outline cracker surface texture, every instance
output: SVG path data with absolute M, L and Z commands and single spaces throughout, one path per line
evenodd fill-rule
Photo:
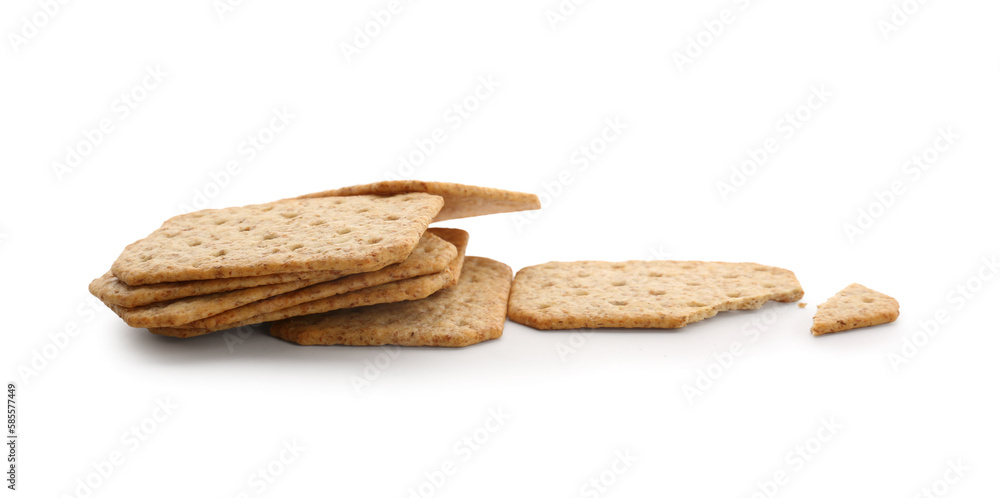
M 352 275 L 335 280 L 321 279 L 294 281 L 187 298 L 131 308 L 105 303 L 130 326 L 142 328 L 183 326 L 189 328 L 211 327 L 223 323 L 235 323 L 256 315 L 292 306 L 299 303 L 405 278 L 442 271 L 457 254 L 455 246 L 429 232 L 423 235 L 416 248 L 406 260 L 375 271 Z
M 839 292 L 824 303 L 819 305 L 811 331 L 814 336 L 888 323 L 895 321 L 899 315 L 899 304 L 897 300 L 887 295 L 858 284 L 854 283 Z
M 305 195 L 299 198 L 318 198 L 334 196 L 349 196 L 367 194 L 376 194 L 383 195 L 413 192 L 421 192 L 440 196 L 444 198 L 444 206 L 434 219 L 435 222 L 468 217 L 528 210 L 536 210 L 541 208 L 540 199 L 534 194 L 510 191 L 499 189 L 442 182 L 429 182 L 410 180 L 394 180 L 348 187 Z
M 107 304 L 112 304 L 130 308 L 191 297 L 296 281 L 327 281 L 353 273 L 349 270 L 326 270 L 322 271 L 283 273 L 269 275 L 172 282 L 134 286 L 130 286 L 121 281 L 109 271 L 104 275 L 92 281 L 89 287 L 90 292 Z
M 461 347 L 501 337 L 504 325 L 512 272 L 507 265 L 487 258 L 467 257 L 458 284 L 424 299 L 336 311 L 275 322 L 271 326 L 271 335 L 303 345 L 381 345 Z
M 147 237 L 128 246 L 111 267 L 113 275 L 130 286 L 182 281 L 253 276 L 295 272 L 327 270 L 373 271 L 403 260 L 410 254 L 431 221 L 444 205 L 442 197 L 423 193 L 407 193 L 387 196 L 368 195 L 286 200 L 250 206 L 200 211 L 173 217 Z
M 584 328 L 676 328 L 714 316 L 721 311 L 759 308 L 768 301 L 791 302 L 801 299 L 804 293 L 793 272 L 780 268 L 752 263 L 701 262 L 697 261 L 633 261 L 619 262 L 582 261 L 578 262 L 553 262 L 524 268 L 517 273 L 512 286 L 508 315 L 513 321 L 542 330 Z
M 375 271 L 353 275 L 317 284 L 252 303 L 192 322 L 185 322 L 183 328 L 228 328 L 234 323 L 240 323 L 255 317 L 290 308 L 294 306 L 392 282 L 445 271 L 458 256 L 458 250 L 455 245 L 435 234 L 454 239 L 460 235 L 452 233 L 453 229 L 431 228 L 424 236 L 421 242 L 406 260 Z
M 197 328 L 174 327 L 170 328 L 149 328 L 152 333 L 177 337 L 191 337 L 225 329 L 342 309 L 385 303 L 422 299 L 440 290 L 456 285 L 464 263 L 464 254 L 468 239 L 468 234 L 462 230 L 452 229 L 439 229 L 435 233 L 455 246 L 458 254 L 444 271 L 387 283 L 340 294 L 255 316 L 239 322 L 218 324 L 211 327 Z

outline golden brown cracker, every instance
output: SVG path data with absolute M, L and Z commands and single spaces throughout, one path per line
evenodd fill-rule
M 321 313 L 334 310 L 424 298 L 439 290 L 453 286 L 457 283 L 463 266 L 464 254 L 468 239 L 468 234 L 461 230 L 449 229 L 438 234 L 456 246 L 458 254 L 444 271 L 387 283 L 324 298 L 256 316 L 236 323 L 220 324 L 205 328 L 150 328 L 150 332 L 177 337 L 191 337 L 219 330 L 311 314 Z
M 185 298 L 173 301 L 128 308 L 107 303 L 128 325 L 141 328 L 165 327 L 206 328 L 222 323 L 235 323 L 262 313 L 288 307 L 298 303 L 396 280 L 443 271 L 458 253 L 454 245 L 428 231 L 422 237 L 416 248 L 405 261 L 371 272 L 366 272 L 328 281 L 320 280 L 295 281 Z
M 784 269 L 752 263 L 739 263 L 684 261 L 632 261 L 620 262 L 581 261 L 577 262 L 553 262 L 524 268 L 517 273 L 512 286 L 508 315 L 513 321 L 539 329 L 606 328 L 677 328 L 715 315 L 720 311 L 759 308 L 768 301 L 792 302 L 802 298 L 803 292 L 793 272 Z
M 467 257 L 458 284 L 420 300 L 382 304 L 299 317 L 272 323 L 270 330 L 273 336 L 304 345 L 381 345 L 461 347 L 501 337 L 504 326 L 512 272 L 507 265 L 485 258 Z
M 198 211 L 172 218 L 147 237 L 128 246 L 112 266 L 112 274 L 131 286 L 168 282 L 238 277 L 321 270 L 373 271 L 404 259 L 410 254 L 431 221 L 444 204 L 441 197 L 422 192 L 387 196 L 368 195 L 286 200 L 264 204 Z
M 811 332 L 815 336 L 887 323 L 895 321 L 899 315 L 899 304 L 896 299 L 856 283 L 852 283 L 818 307 Z
M 541 209 L 541 204 L 536 194 L 509 191 L 493 188 L 442 182 L 431 182 L 411 180 L 395 180 L 348 187 L 305 195 L 299 198 L 320 198 L 334 196 L 349 196 L 367 194 L 386 195 L 413 192 L 422 192 L 444 197 L 444 206 L 434 219 L 435 222 L 483 215 Z

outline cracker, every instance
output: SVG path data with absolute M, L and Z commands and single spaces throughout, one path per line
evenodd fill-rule
M 440 290 L 453 286 L 458 282 L 462 269 L 468 236 L 465 231 L 453 229 L 439 232 L 440 236 L 455 245 L 458 255 L 444 271 L 387 283 L 304 303 L 287 308 L 260 315 L 235 323 L 221 324 L 204 328 L 149 328 L 152 333 L 177 337 L 191 337 L 225 329 L 342 309 L 377 304 L 422 299 Z
M 818 308 L 811 331 L 814 336 L 888 323 L 895 321 L 899 315 L 899 304 L 896 299 L 856 283 L 853 283 L 822 304 Z
M 507 265 L 487 258 L 467 257 L 458 284 L 451 288 L 440 291 L 425 299 L 334 311 L 327 313 L 294 318 L 273 323 L 269 331 L 273 336 L 303 345 L 380 345 L 461 347 L 501 337 L 503 331 L 512 273 Z
M 443 204 L 442 197 L 421 193 L 410 193 L 390 196 L 367 195 L 335 198 L 294 199 L 241 207 L 198 211 L 172 218 L 147 237 L 128 246 L 112 266 L 112 274 L 131 286 L 168 282 L 225 278 L 320 270 L 351 270 L 355 272 L 373 271 L 406 258 Z
M 321 282 L 331 280 L 351 273 L 351 270 L 325 270 L 321 271 L 284 273 L 268 275 L 174 282 L 168 282 L 136 286 L 130 286 L 121 281 L 109 271 L 104 275 L 91 282 L 89 289 L 92 294 L 106 303 L 130 308 L 191 297 L 288 282 L 305 280 Z
M 198 328 L 212 326 L 219 323 L 235 322 L 266 312 L 294 305 L 300 302 L 309 301 L 308 296 L 326 297 L 322 294 L 330 295 L 371 286 L 395 280 L 442 271 L 457 254 L 455 246 L 429 232 L 423 235 L 413 253 L 405 260 L 378 270 L 349 276 L 334 280 L 303 280 L 237 290 L 233 291 L 185 298 L 173 301 L 128 308 L 106 303 L 113 310 L 130 326 L 139 328 L 184 326 L 188 328 Z M 259 307 L 263 311 L 253 312 L 255 306 L 265 301 L 268 305 Z M 193 322 L 201 325 L 187 326 Z M 282 302 L 289 303 L 281 307 Z
M 434 219 L 435 222 L 461 218 L 501 213 L 540 209 L 541 205 L 538 197 L 534 194 L 510 191 L 492 188 L 441 182 L 429 182 L 410 180 L 395 180 L 348 187 L 305 195 L 299 198 L 320 198 L 334 196 L 349 196 L 365 194 L 377 194 L 381 195 L 414 192 L 422 192 L 444 197 L 444 206 Z
M 321 283 L 259 301 L 203 319 L 183 324 L 181 328 L 213 328 L 221 326 L 229 329 L 233 323 L 239 323 L 258 316 L 292 307 L 297 305 L 391 282 L 444 271 L 458 256 L 458 251 L 455 245 L 436 235 L 452 239 L 463 237 L 458 229 L 430 228 L 425 236 L 430 242 L 419 244 L 410 257 L 403 261 L 376 271 L 353 275 Z
M 760 264 L 688 261 L 633 261 L 621 262 L 582 261 L 578 262 L 554 262 L 524 268 L 517 273 L 512 286 L 508 315 L 513 321 L 542 330 L 582 328 L 676 328 L 716 315 L 719 311 L 760 308 L 767 301 L 791 302 L 800 299 L 804 293 L 792 271 Z

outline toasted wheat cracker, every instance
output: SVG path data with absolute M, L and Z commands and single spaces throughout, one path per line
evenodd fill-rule
M 814 336 L 883 324 L 895 321 L 899 315 L 899 304 L 897 300 L 889 296 L 856 283 L 853 283 L 819 306 L 816 313 L 811 331 Z
M 222 323 L 239 321 L 265 312 L 290 306 L 308 300 L 306 296 L 322 296 L 323 291 L 339 293 L 371 286 L 391 281 L 443 271 L 458 253 L 454 245 L 436 236 L 430 230 L 423 235 L 415 249 L 406 260 L 372 272 L 366 272 L 332 280 L 316 280 L 296 281 L 186 298 L 172 301 L 131 308 L 108 304 L 128 325 L 139 328 L 183 326 L 187 328 L 200 328 Z M 253 307 L 265 301 L 270 305 L 261 307 L 261 312 L 252 312 Z M 285 306 L 273 307 L 276 300 L 290 302 Z M 289 301 L 288 296 L 299 297 L 297 302 Z M 209 322 L 201 325 L 187 325 L 192 323 Z
M 296 281 L 310 281 L 321 282 L 335 279 L 352 273 L 352 270 L 324 270 L 320 271 L 285 273 L 268 275 L 173 282 L 134 286 L 130 286 L 121 281 L 109 271 L 105 274 L 91 282 L 89 289 L 91 293 L 106 303 L 131 308 L 157 303 L 172 301 L 188 297 L 204 295 Z
M 501 337 L 504 326 L 512 273 L 507 265 L 490 259 L 475 257 L 467 257 L 458 284 L 448 289 L 442 290 L 424 299 L 340 310 L 279 321 L 271 324 L 270 332 L 273 336 L 302 345 L 380 345 L 461 347 Z
M 445 270 L 441 272 L 400 280 L 337 295 L 260 315 L 235 323 L 221 324 L 205 328 L 149 328 L 152 333 L 177 337 L 191 337 L 225 329 L 284 319 L 299 316 L 361 306 L 410 300 L 422 299 L 442 289 L 450 287 L 457 283 L 461 272 L 468 236 L 466 232 L 459 230 L 452 230 L 447 233 L 442 232 L 441 236 L 456 246 L 458 254 Z
M 289 308 L 301 304 L 387 283 L 444 271 L 458 256 L 457 247 L 446 240 L 460 240 L 469 236 L 464 231 L 444 228 L 430 228 L 425 236 L 433 239 L 434 244 L 419 244 L 409 258 L 400 263 L 388 266 L 378 271 L 352 275 L 306 287 L 249 304 L 203 319 L 181 325 L 182 328 L 215 328 L 221 326 L 228 329 L 232 323 L 239 323 L 254 317 Z
M 112 266 L 112 274 L 131 286 L 168 282 L 239 277 L 308 271 L 333 270 L 373 271 L 406 258 L 443 205 L 442 197 L 423 193 L 410 193 L 390 196 L 369 195 L 307 199 L 294 199 L 241 207 L 198 211 L 172 218 L 147 237 L 128 246 Z
M 752 263 L 739 263 L 684 261 L 632 261 L 620 262 L 581 261 L 577 262 L 553 262 L 524 268 L 517 273 L 512 286 L 508 315 L 513 321 L 539 329 L 606 328 L 676 328 L 716 315 L 719 311 L 760 308 L 767 301 L 791 302 L 800 299 L 804 294 L 793 272 L 784 269 Z
M 461 218 L 501 213 L 540 209 L 541 205 L 538 197 L 534 194 L 502 190 L 493 188 L 442 182 L 429 182 L 410 180 L 393 180 L 348 187 L 305 195 L 299 198 L 320 198 L 334 196 L 348 196 L 368 194 L 382 195 L 415 192 L 422 192 L 444 197 L 444 206 L 434 219 L 435 222 Z

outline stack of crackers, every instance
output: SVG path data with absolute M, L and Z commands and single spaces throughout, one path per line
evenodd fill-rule
M 538 197 L 532 194 L 447 183 L 407 181 L 391 181 L 332 190 L 264 204 L 198 211 L 171 218 L 149 236 L 126 247 L 107 273 L 91 283 L 90 290 L 129 325 L 163 335 L 185 338 L 240 326 L 270 322 L 272 335 L 300 344 L 405 345 L 462 346 L 501 336 L 505 319 L 512 274 L 510 267 L 490 259 L 464 256 L 469 234 L 459 229 L 429 228 L 430 223 L 459 218 L 540 208 Z

